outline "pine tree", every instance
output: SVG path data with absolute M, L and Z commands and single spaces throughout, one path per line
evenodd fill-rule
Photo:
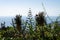
M 26 26 L 29 28 L 28 31 L 29 29 L 30 39 L 32 39 L 32 36 L 34 32 L 33 30 L 34 24 L 33 16 L 32 15 L 31 8 L 29 8 L 28 17 L 27 15 L 27 20 L 26 20 L 28 25 Z
M 1 24 L 2 30 L 6 30 L 5 23 L 6 22 L 2 23 Z
M 44 26 L 45 23 L 46 25 L 46 22 L 44 12 L 40 12 L 35 16 L 37 24 L 37 25 Z
M 16 15 L 15 21 L 16 27 L 19 32 L 21 32 L 22 28 L 21 27 L 21 16 L 20 15 Z
M 42 40 L 44 40 L 44 26 L 46 23 L 44 12 L 39 12 L 38 15 L 35 16 L 36 20 L 36 24 L 41 32 L 40 37 L 42 37 Z

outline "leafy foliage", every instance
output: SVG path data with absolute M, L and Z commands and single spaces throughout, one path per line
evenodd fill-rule
M 13 21 L 13 18 L 12 20 L 12 24 L 13 26 L 12 27 L 10 26 L 5 27 L 5 24 L 3 25 L 4 27 L 0 28 L 0 40 L 60 40 L 60 26 L 58 21 L 56 21 L 53 23 L 47 24 L 46 26 L 46 22 L 44 12 L 38 13 L 35 17 L 36 22 L 36 26 L 35 27 L 33 26 L 35 22 L 32 21 L 34 21 L 31 13 L 32 13 L 30 9 L 29 12 L 29 13 L 26 21 L 23 22 L 24 26 L 20 26 L 22 25 L 22 20 L 20 15 L 16 15 L 16 16 Z M 22 28 L 23 27 L 25 28 Z

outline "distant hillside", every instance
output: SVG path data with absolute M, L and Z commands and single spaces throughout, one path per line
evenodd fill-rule
M 5 22 L 4 21 L 6 22 L 6 26 L 11 26 L 12 20 L 12 18 L 15 18 L 13 17 L 0 17 L 0 23 L 1 24 L 1 22 Z M 47 16 L 46 19 L 47 23 L 51 23 L 51 21 Z M 56 17 L 51 16 L 50 18 L 54 21 L 56 20 Z M 23 15 L 22 19 L 26 20 L 26 17 L 24 16 Z M 1 25 L 0 25 L 0 26 L 1 26 Z

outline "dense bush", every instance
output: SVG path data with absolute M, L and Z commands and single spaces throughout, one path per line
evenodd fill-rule
M 22 25 L 22 20 L 20 15 L 17 15 L 15 19 L 13 19 L 15 20 L 11 22 L 13 22 L 13 26 L 11 27 L 6 27 L 6 30 L 2 30 L 1 28 L 0 33 L 0 40 L 4 39 L 5 40 L 60 40 L 60 27 L 58 21 L 53 23 L 51 23 L 46 25 L 45 15 L 44 14 L 43 16 L 44 12 L 42 12 L 36 15 L 35 18 L 36 18 L 35 21 L 31 19 L 33 19 L 31 12 L 31 10 L 29 10 L 29 12 L 27 20 L 23 22 L 23 23 Z M 36 23 L 35 26 L 33 26 L 34 24 L 33 23 Z M 33 21 L 34 21 L 35 22 L 33 22 Z M 15 22 L 15 23 L 14 24 L 14 22 Z M 25 26 L 22 26 L 23 25 Z

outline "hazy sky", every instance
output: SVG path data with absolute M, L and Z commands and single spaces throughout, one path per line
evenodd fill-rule
M 51 16 L 56 16 L 60 14 L 60 0 L 0 0 L 0 16 L 13 16 L 17 14 L 22 14 L 20 15 L 26 16 L 28 13 L 30 7 L 32 11 L 33 16 L 34 15 L 37 14 L 39 12 L 44 11 L 43 7 L 42 6 L 42 2 L 43 2 L 48 15 Z

